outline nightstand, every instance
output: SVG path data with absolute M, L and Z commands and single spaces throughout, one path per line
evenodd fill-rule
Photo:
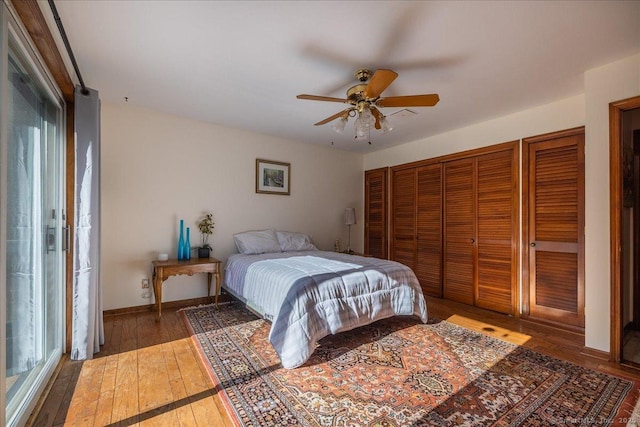
M 215 258 L 207 258 L 203 259 L 197 258 L 189 260 L 175 260 L 161 261 L 157 260 L 152 262 L 153 266 L 153 288 L 157 309 L 157 321 L 161 316 L 162 292 L 163 282 L 171 276 L 183 275 L 187 275 L 191 276 L 198 273 L 207 273 L 208 277 L 208 291 L 207 296 L 210 297 L 212 281 L 214 275 L 216 279 L 215 296 L 215 302 L 217 305 L 221 284 L 221 278 L 220 269 L 221 261 Z

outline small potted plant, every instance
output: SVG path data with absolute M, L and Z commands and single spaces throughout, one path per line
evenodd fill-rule
M 202 245 L 198 249 L 198 258 L 210 258 L 211 247 L 208 242 L 209 237 L 213 232 L 214 228 L 214 224 L 213 220 L 212 213 L 206 213 L 202 219 L 197 222 L 198 227 L 202 237 Z

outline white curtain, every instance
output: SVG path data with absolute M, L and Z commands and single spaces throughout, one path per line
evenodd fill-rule
M 36 338 L 38 325 L 36 297 L 38 256 L 37 245 L 39 236 L 34 226 L 34 214 L 39 206 L 33 203 L 34 196 L 33 175 L 27 171 L 34 171 L 33 152 L 25 146 L 23 138 L 16 132 L 16 150 L 10 150 L 12 159 L 9 163 L 10 173 L 9 197 L 12 202 L 8 204 L 7 227 L 7 303 L 7 375 L 10 376 L 31 370 L 41 358 L 42 354 L 41 342 Z
M 40 161 L 40 135 L 42 103 L 37 93 L 33 88 L 28 77 L 12 60 L 9 65 L 9 96 L 12 114 L 8 130 L 7 193 L 7 269 L 7 327 L 7 363 L 6 367 L 7 377 L 30 371 L 42 358 L 41 330 L 38 306 L 38 291 L 41 280 L 42 246 L 42 236 L 39 232 L 40 219 L 42 212 L 40 203 L 42 184 Z
M 88 94 L 82 94 L 81 87 L 76 87 L 75 94 L 75 226 L 73 276 L 72 341 L 71 356 L 73 360 L 91 359 L 104 343 L 102 296 L 100 273 L 100 102 L 97 91 L 90 89 Z

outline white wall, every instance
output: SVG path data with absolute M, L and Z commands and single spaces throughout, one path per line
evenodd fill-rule
M 102 268 L 104 309 L 112 309 L 150 304 L 152 299 L 142 299 L 141 278 L 151 277 L 151 262 L 159 252 L 167 252 L 175 258 L 178 224 L 181 217 L 192 230 L 191 244 L 195 247 L 200 237 L 195 223 L 206 210 L 214 213 L 215 229 L 210 241 L 213 247 L 213 256 L 224 261 L 235 249 L 231 234 L 251 229 L 272 228 L 310 233 L 319 249 L 333 250 L 334 239 L 347 240 L 347 228 L 343 223 L 344 207 L 355 207 L 359 221 L 352 229 L 352 247 L 358 251 L 363 249 L 363 155 L 245 132 L 181 118 L 123 104 L 102 103 Z M 291 196 L 255 194 L 255 158 L 291 162 Z M 181 276 L 171 278 L 164 283 L 163 302 L 206 296 L 205 274 L 191 277 Z
M 585 221 L 585 258 L 586 270 L 585 297 L 586 311 L 585 346 L 609 352 L 610 344 L 610 286 L 611 280 L 610 257 L 610 214 L 609 169 L 609 103 L 640 95 L 640 54 L 588 71 L 585 74 L 586 116 L 585 155 L 585 184 L 586 188 L 585 199 L 586 216 Z
M 578 95 L 560 101 L 516 113 L 420 140 L 365 155 L 365 170 L 387 166 L 391 166 L 492 145 L 559 130 L 582 126 L 585 120 L 584 95 Z

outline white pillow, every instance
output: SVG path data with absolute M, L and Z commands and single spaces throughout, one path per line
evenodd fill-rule
M 278 252 L 282 252 L 275 231 L 271 229 L 266 230 L 254 231 L 250 231 L 239 233 L 233 235 L 238 251 L 243 254 L 256 254 Z
M 312 244 L 310 236 L 302 233 L 282 231 L 277 231 L 277 238 L 279 242 L 282 252 L 292 251 L 296 251 L 317 250 L 317 248 Z

